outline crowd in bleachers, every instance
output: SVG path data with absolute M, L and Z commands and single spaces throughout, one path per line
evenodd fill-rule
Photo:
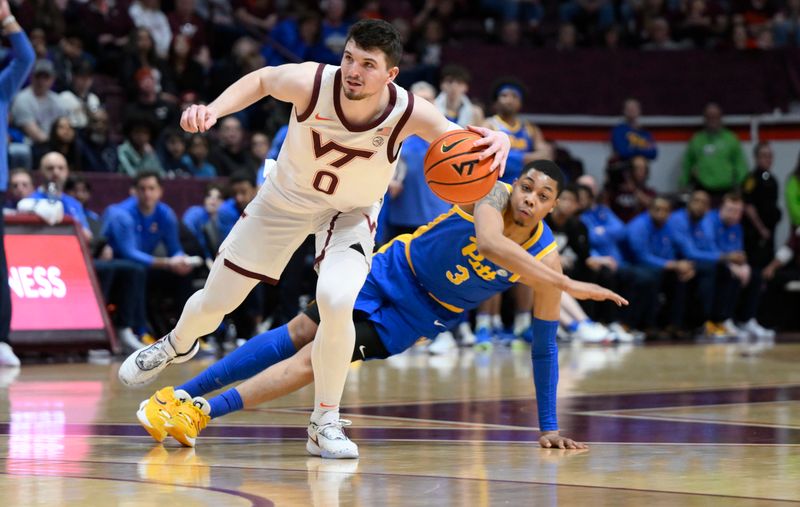
M 31 198 L 58 200 L 64 212 L 82 225 L 94 256 L 96 269 L 124 343 L 134 349 L 140 337 L 167 331 L 191 292 L 201 282 L 216 251 L 249 201 L 255 198 L 265 159 L 278 157 L 289 112 L 285 104 L 269 99 L 221 120 L 209 134 L 187 134 L 177 128 L 180 112 L 186 104 L 209 101 L 241 76 L 262 66 L 309 60 L 338 64 L 348 28 L 357 18 L 382 17 L 391 21 L 404 37 L 405 52 L 399 81 L 460 124 L 485 124 L 508 133 L 513 141 L 505 181 L 512 182 L 526 163 L 539 158 L 556 159 L 571 181 L 551 219 L 567 274 L 618 289 L 634 303 L 625 310 L 564 300 L 563 334 L 590 341 L 629 340 L 649 334 L 681 335 L 698 327 L 712 337 L 746 332 L 770 336 L 755 318 L 769 280 L 777 290 L 798 277 L 800 258 L 798 233 L 776 252 L 779 184 L 770 173 L 772 158 L 768 143 L 756 146 L 756 166 L 751 172 L 737 137 L 723 126 L 721 108 L 711 103 L 704 109 L 705 125 L 686 146 L 681 185 L 694 190 L 686 202 L 663 196 L 648 186 L 649 163 L 659 154 L 652 136 L 638 124 L 642 109 L 634 98 L 623 104 L 624 121 L 608 135 L 614 152 L 602 187 L 583 174 L 582 164 L 521 116 L 527 87 L 509 78 L 498 83 L 487 106 L 469 98 L 469 74 L 462 68 L 442 65 L 442 46 L 462 39 L 509 46 L 603 46 L 653 49 L 769 47 L 800 44 L 800 1 L 663 1 L 574 0 L 569 2 L 482 0 L 375 1 L 273 2 L 269 0 L 67 0 L 22 0 L 12 8 L 30 37 L 37 59 L 27 85 L 15 98 L 10 111 L 10 181 L 7 208 Z M 259 287 L 219 333 L 246 339 L 260 326 L 290 319 L 313 292 L 313 243 L 299 249 L 277 288 Z M 385 238 L 415 230 L 448 207 L 432 196 L 424 182 L 421 163 L 428 143 L 413 137 L 404 143 L 398 171 L 389 189 L 379 237 Z M 488 302 L 474 315 L 475 328 L 465 321 L 456 330 L 467 341 L 485 345 L 509 327 L 511 336 L 523 342 L 530 329 L 530 294 L 515 292 L 513 326 L 504 325 L 500 300 Z M 162 178 L 210 178 L 205 196 L 180 217 L 162 201 Z M 93 188 L 82 172 L 118 173 L 132 178 L 131 192 L 106 209 L 85 209 Z M 793 231 L 800 226 L 800 165 L 785 190 Z M 443 350 L 453 343 L 452 333 L 443 334 Z

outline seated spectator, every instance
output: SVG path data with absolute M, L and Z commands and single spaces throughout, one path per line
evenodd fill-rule
M 146 28 L 135 28 L 127 39 L 128 43 L 123 57 L 116 67 L 121 83 L 126 89 L 130 98 L 136 97 L 139 92 L 139 78 L 137 74 L 141 69 L 146 68 L 151 70 L 151 76 L 154 81 L 154 89 L 159 93 L 171 92 L 174 88 L 169 81 L 169 74 L 165 58 L 158 56 L 155 47 L 155 43 L 151 34 Z
M 189 174 L 196 177 L 215 177 L 217 173 L 215 167 L 208 162 L 209 146 L 208 138 L 204 134 L 196 133 L 189 138 L 187 153 L 183 155 L 182 162 Z
M 182 218 L 183 222 L 191 232 L 202 248 L 205 260 L 213 260 L 224 237 L 220 226 L 219 211 L 224 199 L 222 188 L 217 184 L 209 184 L 206 188 L 203 205 L 193 205 L 186 210 Z
M 227 116 L 220 121 L 218 131 L 219 135 L 217 148 L 211 151 L 210 162 L 216 169 L 219 176 L 228 176 L 240 169 L 250 171 L 254 176 L 258 167 L 249 156 L 245 140 L 245 134 L 240 120 L 234 116 Z
M 8 197 L 3 207 L 10 209 L 16 209 L 18 201 L 31 196 L 35 192 L 35 187 L 32 174 L 29 170 L 22 168 L 15 168 L 10 171 L 9 176 L 9 188 Z
M 668 222 L 671 209 L 671 202 L 664 197 L 658 196 L 652 202 L 648 212 L 643 213 L 627 224 L 627 247 L 634 265 L 646 270 L 659 280 L 660 289 L 669 293 L 668 302 L 668 332 L 674 336 L 682 336 L 689 293 L 689 283 L 692 282 L 702 289 L 701 293 L 708 294 L 713 286 L 713 271 L 702 265 L 697 266 L 692 261 L 680 258 L 680 243 Z M 702 321 L 707 321 L 711 311 L 710 303 L 712 298 L 701 296 L 698 308 Z
M 321 52 L 327 53 L 327 48 L 324 47 L 319 39 L 321 28 L 321 18 L 317 12 L 304 10 L 296 16 L 289 17 L 277 23 L 270 33 L 270 40 L 261 47 L 261 52 L 267 64 L 273 66 L 304 60 L 319 61 L 322 57 Z
M 659 51 L 687 49 L 691 47 L 687 42 L 677 42 L 672 39 L 669 22 L 664 18 L 655 18 L 649 25 L 647 31 L 648 41 L 641 46 L 641 50 L 652 51 Z
M 75 70 L 83 64 L 92 64 L 94 57 L 83 50 L 83 42 L 79 33 L 72 27 L 52 50 L 49 59 L 53 62 L 55 71 L 55 83 L 54 88 L 57 90 L 65 90 L 69 88 L 73 78 Z
M 683 170 L 680 181 L 682 185 L 705 190 L 712 196 L 712 203 L 718 201 L 722 195 L 737 189 L 746 178 L 748 171 L 744 154 L 739 140 L 735 134 L 723 126 L 721 109 L 716 103 L 708 103 L 704 111 L 704 129 L 694 134 L 689 143 L 683 159 Z
M 247 171 L 237 171 L 230 176 L 229 181 L 230 193 L 231 197 L 222 204 L 219 211 L 219 217 L 223 240 L 225 239 L 249 203 L 254 199 L 258 192 L 254 177 Z
M 96 56 L 98 60 L 97 70 L 111 74 L 116 72 L 125 46 L 128 41 L 128 36 L 135 27 L 127 12 L 128 2 L 109 2 L 105 0 L 89 0 L 84 3 L 78 3 L 73 15 L 72 23 L 80 23 L 83 44 L 86 51 Z
M 796 46 L 800 46 L 800 0 L 788 0 L 773 18 L 772 23 L 776 47 Z
M 128 14 L 138 28 L 147 30 L 152 36 L 156 53 L 161 58 L 166 58 L 171 40 L 173 35 L 166 15 L 161 9 L 160 0 L 134 0 L 131 4 L 128 10 Z
M 133 117 L 148 118 L 154 130 L 153 134 L 156 138 L 165 125 L 177 125 L 179 121 L 179 115 L 174 103 L 166 101 L 158 91 L 155 75 L 157 73 L 151 68 L 145 67 L 138 70 L 135 76 L 137 87 L 137 94 L 135 100 L 126 106 L 124 115 L 126 120 Z
M 258 38 L 262 38 L 273 29 L 278 20 L 278 16 L 271 0 L 232 0 L 233 13 L 235 20 L 251 35 Z
M 191 51 L 190 38 L 182 34 L 178 34 L 173 38 L 170 48 L 168 61 L 169 65 L 168 67 L 169 81 L 174 88 L 172 92 L 179 96 L 188 92 L 192 92 L 203 98 L 207 97 L 206 74 L 206 69 L 192 56 Z
M 718 43 L 720 36 L 724 35 L 728 29 L 728 18 L 720 5 L 712 0 L 690 0 L 682 4 L 682 19 L 677 23 L 676 32 L 678 39 L 688 39 L 696 49 L 714 48 Z
M 33 75 L 30 86 L 25 88 L 17 94 L 12 103 L 11 111 L 14 121 L 14 125 L 21 129 L 30 140 L 35 143 L 46 142 L 53 123 L 65 113 L 61 105 L 57 94 L 51 90 L 55 80 L 55 71 L 53 65 L 50 61 L 40 59 L 34 64 Z
M 208 51 L 207 43 L 208 45 L 206 26 L 205 20 L 196 14 L 195 9 L 195 0 L 176 0 L 174 10 L 168 15 L 168 19 L 172 33 L 174 38 L 180 35 L 187 38 L 191 48 L 191 53 L 193 56 L 199 53 Z
M 157 151 L 161 165 L 164 170 L 167 174 L 191 174 L 184 162 L 184 157 L 187 153 L 187 139 L 185 133 L 181 130 L 174 128 L 168 128 L 162 135 L 162 140 L 161 145 Z
M 579 217 L 587 230 L 589 249 L 588 255 L 584 260 L 585 268 L 582 279 L 602 284 L 624 294 L 630 302 L 629 306 L 622 308 L 609 305 L 587 303 L 590 313 L 595 319 L 608 324 L 612 337 L 620 341 L 630 341 L 637 337 L 642 337 L 636 329 L 652 329 L 655 324 L 655 295 L 657 291 L 657 280 L 647 271 L 632 265 L 625 260 L 620 245 L 626 238 L 625 224 L 605 205 L 598 203 L 596 196 L 598 189 L 595 179 L 587 174 L 578 178 L 577 194 L 579 209 L 583 210 Z
M 34 145 L 33 152 L 33 161 L 34 165 L 39 165 L 40 159 L 45 153 L 54 152 L 61 153 L 66 159 L 69 166 L 72 170 L 79 171 L 83 170 L 85 149 L 82 141 L 66 116 L 62 116 L 53 123 L 49 135 L 49 139 L 45 142 Z
M 345 0 L 330 0 L 324 3 L 323 12 L 323 17 L 321 25 L 321 41 L 324 49 L 319 52 L 320 62 L 336 65 L 340 63 L 348 32 L 352 22 L 345 18 L 347 5 Z
M 55 0 L 31 0 L 12 4 L 17 7 L 15 14 L 19 21 L 19 25 L 26 28 L 36 26 L 42 28 L 47 37 L 47 41 L 48 45 L 52 45 L 57 44 L 64 34 L 66 27 L 63 11 L 63 5 Z
M 718 247 L 714 231 L 707 219 L 711 204 L 709 194 L 702 190 L 694 190 L 691 195 L 686 208 L 673 212 L 667 222 L 678 244 L 678 250 L 682 257 L 692 262 L 699 269 L 715 272 L 715 289 L 704 284 L 698 287 L 700 300 L 709 303 L 708 319 L 705 323 L 705 334 L 710 337 L 736 336 L 740 333 L 733 323 L 732 318 L 736 298 L 730 294 L 739 288 L 745 266 L 746 258 L 741 249 L 724 251 Z
M 99 110 L 102 106 L 99 98 L 91 90 L 93 82 L 93 71 L 92 64 L 86 61 L 82 61 L 77 67 L 72 70 L 72 77 L 69 88 L 59 94 L 59 101 L 68 118 L 73 128 L 81 130 L 87 127 L 89 122 L 89 116 Z
M 113 173 L 117 172 L 118 168 L 117 145 L 111 141 L 109 133 L 108 114 L 103 108 L 90 115 L 88 127 L 83 133 L 82 137 L 85 150 L 84 153 L 84 171 L 99 172 L 108 172 Z
M 119 171 L 133 177 L 140 173 L 147 173 L 154 172 L 161 175 L 163 170 L 151 142 L 153 135 L 153 128 L 151 122 L 146 119 L 134 119 L 126 121 L 125 130 L 126 140 L 117 149 L 117 155 L 119 163 Z
M 605 0 L 572 0 L 559 5 L 559 15 L 561 23 L 569 23 L 575 26 L 577 33 L 581 34 L 585 45 L 599 45 L 604 30 L 613 24 L 615 20 L 614 7 L 611 1 Z
M 193 270 L 190 260 L 184 253 L 179 241 L 179 226 L 177 217 L 169 206 L 161 202 L 163 191 L 160 175 L 155 172 L 143 171 L 134 176 L 134 195 L 119 203 L 109 206 L 103 216 L 103 233 L 114 253 L 114 258 L 131 260 L 147 268 L 147 290 L 150 322 L 156 322 L 157 333 L 168 327 L 165 322 L 158 323 L 164 316 L 159 304 L 164 302 L 163 295 L 172 296 L 174 305 L 178 310 L 183 307 L 191 292 L 191 280 L 188 276 Z M 166 255 L 157 254 L 162 249 Z
M 271 146 L 270 138 L 264 132 L 255 132 L 251 135 L 250 142 L 250 154 L 253 162 L 261 166 L 268 157 Z
M 477 125 L 474 108 L 468 96 L 470 76 L 466 69 L 457 65 L 447 65 L 442 70 L 440 84 L 441 93 L 435 99 L 436 106 L 449 120 L 461 126 Z
M 792 227 L 800 227 L 800 155 L 798 155 L 798 160 L 794 170 L 788 179 L 785 193 L 786 207 L 788 211 L 790 222 Z
M 57 152 L 49 152 L 42 157 L 39 165 L 39 169 L 44 183 L 29 197 L 36 199 L 47 199 L 60 201 L 63 206 L 64 214 L 73 218 L 81 227 L 86 239 L 91 240 L 92 236 L 90 227 L 82 205 L 72 197 L 64 193 L 64 188 L 70 173 L 70 169 L 64 156 Z
M 800 278 L 800 227 L 792 226 L 786 243 L 777 250 L 775 257 L 764 269 L 762 274 L 764 279 L 768 282 L 767 299 L 765 306 L 769 308 L 786 308 L 790 312 L 794 312 L 793 322 L 797 322 L 796 308 L 786 306 L 781 304 L 785 298 L 785 293 L 789 283 L 796 283 Z M 787 320 L 783 315 L 783 320 Z
M 611 135 L 611 143 L 614 154 L 618 159 L 626 161 L 638 156 L 642 156 L 649 160 L 654 160 L 657 155 L 657 147 L 651 133 L 640 126 L 641 108 L 639 101 L 629 97 L 624 103 L 623 110 L 624 122 L 613 128 Z
M 773 156 L 772 147 L 766 142 L 759 142 L 754 149 L 755 167 L 743 184 L 743 194 L 745 202 L 745 220 L 743 221 L 745 249 L 750 267 L 760 272 L 774 257 L 775 252 L 774 243 L 775 233 L 782 214 L 778 204 L 779 189 L 777 180 L 772 172 Z
M 564 274 L 577 279 L 584 279 L 587 270 L 586 261 L 589 256 L 589 240 L 586 226 L 579 220 L 577 214 L 579 210 L 577 188 L 573 185 L 568 185 L 562 190 L 557 204 L 552 213 L 547 216 L 546 220 L 552 231 L 557 244 Z M 588 342 L 598 342 L 609 338 L 610 332 L 604 325 L 594 322 L 583 314 L 566 326 L 567 332 L 575 339 Z M 569 299 L 565 300 L 569 307 Z
M 749 333 L 760 339 L 774 338 L 774 333 L 764 328 L 757 322 L 756 317 L 762 294 L 762 282 L 760 269 L 753 271 L 747 261 L 744 251 L 744 241 L 741 223 L 744 210 L 744 202 L 740 195 L 734 194 L 726 194 L 723 199 L 720 209 L 710 211 L 704 219 L 704 227 L 711 236 L 716 247 L 728 261 L 727 266 L 733 276 L 719 279 L 717 283 L 721 294 L 725 295 L 724 326 L 727 332 L 740 336 L 744 333 Z M 737 305 L 742 309 L 737 316 L 740 326 L 735 325 L 733 318 Z M 723 287 L 728 279 L 728 287 Z
M 65 183 L 65 193 L 79 202 L 87 218 L 93 236 L 89 246 L 94 262 L 94 266 L 102 292 L 106 301 L 113 305 L 112 319 L 116 329 L 116 333 L 126 352 L 133 352 L 144 345 L 137 335 L 146 335 L 147 325 L 145 311 L 145 293 L 146 267 L 129 260 L 113 258 L 113 252 L 102 232 L 102 220 L 100 216 L 87 208 L 87 203 L 91 198 L 91 183 L 80 177 L 70 176 Z
M 636 216 L 649 208 L 650 203 L 656 194 L 655 190 L 647 186 L 647 182 L 649 175 L 649 165 L 647 159 L 642 156 L 636 156 L 627 163 L 615 164 L 608 172 L 608 179 L 606 191 L 611 210 L 622 220 L 627 223 Z

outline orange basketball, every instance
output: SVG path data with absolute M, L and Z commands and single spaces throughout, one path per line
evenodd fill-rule
M 473 143 L 482 137 L 478 134 L 468 130 L 456 130 L 447 132 L 431 143 L 424 158 L 424 167 L 426 181 L 433 192 L 440 198 L 452 204 L 468 204 L 478 201 L 489 193 L 498 178 L 498 170 L 490 172 L 493 156 L 479 162 L 479 153 L 486 147 L 482 146 L 474 147 Z

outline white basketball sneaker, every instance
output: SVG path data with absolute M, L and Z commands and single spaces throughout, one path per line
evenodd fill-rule
M 359 458 L 358 446 L 347 437 L 344 432 L 343 427 L 351 425 L 351 421 L 343 419 L 338 420 L 327 424 L 318 425 L 312 421 L 309 424 L 307 431 L 308 437 L 306 449 L 310 454 L 324 458 L 340 459 L 347 458 Z
M 189 360 L 199 351 L 199 340 L 195 341 L 191 348 L 186 353 L 178 353 L 173 346 L 170 337 L 170 332 L 159 340 L 148 346 L 141 348 L 129 355 L 120 367 L 118 374 L 120 381 L 125 385 L 131 387 L 144 385 L 154 380 L 162 370 L 172 363 L 180 364 Z

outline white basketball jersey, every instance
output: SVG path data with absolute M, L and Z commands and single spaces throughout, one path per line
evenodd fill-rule
M 278 192 L 295 205 L 314 211 L 321 209 L 334 209 L 344 212 L 373 204 L 382 198 L 393 175 L 401 143 L 398 136 L 413 110 L 413 95 L 392 83 L 388 84 L 390 98 L 385 110 L 369 124 L 358 126 L 350 124 L 344 117 L 340 101 L 342 79 L 340 67 L 320 64 L 317 70 L 310 104 L 302 113 L 293 108 L 286 138 L 278 156 L 276 167 L 267 174 Z

